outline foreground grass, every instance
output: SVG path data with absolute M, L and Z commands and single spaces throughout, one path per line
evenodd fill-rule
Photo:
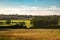
M 0 30 L 0 40 L 60 40 L 60 29 L 3 29 L 5 30 Z

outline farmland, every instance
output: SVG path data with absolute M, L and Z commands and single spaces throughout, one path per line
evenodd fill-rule
M 5 30 L 0 30 L 0 40 L 60 40 L 60 29 L 3 29 Z
M 25 22 L 27 27 L 29 28 L 30 26 L 30 20 L 11 20 L 11 22 Z
M 10 24 L 6 24 L 6 20 L 0 20 L 0 22 L 3 22 L 3 24 L 0 24 L 0 26 L 7 26 L 16 25 L 16 23 L 23 22 L 25 22 L 26 27 L 29 28 L 31 27 L 30 20 L 27 19 L 23 20 L 19 19 L 21 20 L 17 19 L 19 20 L 14 19 L 16 20 L 11 20 Z M 60 25 L 60 19 L 58 19 L 58 25 Z
M 0 29 L 0 40 L 60 40 L 60 29 L 45 29 L 39 28 L 41 29 Z M 31 26 L 30 21 L 31 20 L 25 19 L 21 20 L 23 19 L 18 20 L 20 19 L 14 19 L 12 20 L 11 20 L 10 24 L 6 24 L 6 20 L 0 20 L 0 22 L 3 22 L 3 24 L 0 24 L 0 26 L 4 26 L 2 25 L 6 26 L 9 25 L 7 26 L 11 25 L 15 25 L 17 23 L 21 22 L 25 22 L 25 24 L 27 27 L 28 28 Z M 58 25 L 60 25 L 60 20 L 58 18 Z M 41 26 L 38 26 L 38 23 L 37 26 L 39 27 Z M 46 27 L 45 25 L 44 27 Z M 43 18 L 44 20 L 44 17 Z M 39 19 L 39 18 L 38 17 L 38 19 Z M 55 21 L 54 20 L 54 22 L 55 22 Z M 43 22 L 43 24 L 44 24 L 44 23 Z M 19 26 L 18 25 L 18 27 L 19 27 Z M 50 27 L 51 27 L 51 26 L 50 25 Z M 55 27 L 55 26 L 54 25 L 54 27 Z
M 12 25 L 18 25 L 19 28 L 19 24 L 20 26 L 22 25 L 20 25 L 22 22 L 25 22 L 25 24 L 27 28 L 32 28 L 32 27 L 35 27 L 35 28 L 40 27 L 40 28 L 46 26 L 46 27 L 50 26 L 52 28 L 53 25 L 53 28 L 58 25 L 59 26 L 60 25 L 60 16 L 53 15 L 53 16 L 26 16 L 26 15 L 25 16 L 22 16 L 22 15 L 4 15 L 3 16 L 1 15 L 1 17 L 0 17 L 0 26 L 12 26 Z M 10 20 L 9 24 L 5 23 Z M 30 24 L 30 22 L 32 23 Z M 4 17 L 2 18 L 2 17 Z M 33 20 L 31 21 L 31 20 Z M 31 25 L 31 24 L 33 24 Z M 37 22 L 36 22 L 37 21 Z M 2 22 L 3 22 L 3 23 Z M 16 26 L 15 27 L 16 27 Z
M 27 27 L 28 28 L 29 28 L 31 24 L 30 25 L 30 20 L 11 20 L 11 23 L 8 25 L 14 25 L 19 22 L 25 22 L 25 24 Z M 0 26 L 4 25 L 5 26 L 9 26 L 6 24 L 6 20 L 0 20 L 0 22 L 3 22 L 5 24 L 0 24 Z

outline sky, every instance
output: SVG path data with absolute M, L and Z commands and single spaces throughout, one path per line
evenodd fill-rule
M 14 14 L 23 15 L 60 15 L 60 0 L 0 0 L 0 14 L 10 15 Z

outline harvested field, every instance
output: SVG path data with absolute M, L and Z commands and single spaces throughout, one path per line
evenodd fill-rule
M 60 29 L 3 29 L 5 30 L 0 30 L 0 40 L 60 40 Z

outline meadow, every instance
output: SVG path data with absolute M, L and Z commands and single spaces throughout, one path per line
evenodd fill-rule
M 26 26 L 29 28 L 31 24 L 30 25 L 30 20 L 11 20 L 11 22 L 25 22 Z
M 29 28 L 31 27 L 30 20 L 11 20 L 11 23 L 7 25 L 6 22 L 6 20 L 0 20 L 0 22 L 3 22 L 3 24 L 0 24 L 0 26 L 5 26 L 14 25 L 19 22 L 25 22 L 26 27 Z

